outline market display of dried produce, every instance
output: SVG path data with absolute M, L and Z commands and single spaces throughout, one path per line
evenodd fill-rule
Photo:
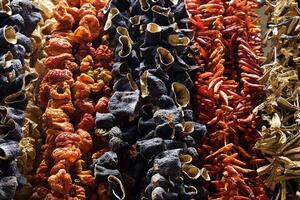
M 300 29 L 300 11 L 298 3 L 294 0 L 61 0 L 0 0 L 0 133 L 0 199 L 95 200 L 239 200 L 300 199 L 298 119 L 299 113 L 298 37 Z M 258 8 L 262 8 L 268 18 L 266 24 L 262 23 Z M 266 32 L 261 30 L 261 26 L 266 26 Z
M 299 199 L 299 145 L 299 132 L 298 128 L 299 124 L 299 74 L 298 63 L 299 65 L 298 38 L 300 24 L 299 20 L 300 12 L 296 1 L 290 1 L 280 0 L 278 1 L 266 1 L 266 13 L 268 16 L 268 30 L 266 36 L 265 41 L 271 41 L 271 47 L 268 55 L 266 64 L 262 66 L 264 74 L 259 83 L 265 85 L 266 91 L 266 99 L 253 111 L 260 115 L 262 119 L 266 122 L 261 129 L 262 138 L 256 143 L 255 147 L 260 150 L 268 161 L 268 163 L 257 170 L 258 174 L 266 176 L 264 181 L 265 185 L 273 191 L 273 199 Z
M 8 1 L 10 0 L 2 0 L 0 3 L 0 42 L 1 46 L 0 51 L 0 84 L 0 100 L 1 104 L 0 109 L 0 133 L 1 131 L 0 142 L 0 199 L 11 199 L 15 198 L 16 190 L 27 184 L 27 181 L 22 170 L 16 160 L 17 156 L 21 153 L 22 143 L 19 143 L 23 136 L 23 132 L 22 125 L 26 126 L 26 118 L 25 113 L 26 107 L 30 98 L 32 85 L 30 84 L 37 80 L 38 75 L 34 70 L 29 67 L 30 59 L 35 47 L 35 41 L 32 37 L 33 31 L 41 18 L 39 11 L 33 4 L 32 1 L 18 0 Z
M 263 86 L 259 82 L 261 75 L 260 65 L 264 60 L 262 49 L 260 29 L 258 24 L 259 16 L 254 12 L 259 4 L 252 0 L 242 1 L 212 0 L 208 1 L 188 0 L 187 6 L 191 14 L 190 23 L 195 31 L 194 56 L 199 65 L 203 67 L 203 71 L 196 74 L 195 79 L 195 103 L 197 120 L 207 125 L 209 134 L 204 143 L 198 150 L 203 157 L 199 165 L 207 169 L 212 181 L 206 186 L 210 193 L 210 199 L 268 199 L 268 195 L 261 178 L 255 172 L 256 167 L 265 163 L 265 160 L 261 158 L 257 152 L 253 150 L 253 146 L 260 135 L 257 129 L 256 115 L 251 112 L 259 103 L 263 96 Z
M 104 22 L 104 16 L 102 10 L 106 2 L 90 2 L 60 1 L 55 6 L 53 13 L 55 21 L 47 38 L 43 49 L 46 55 L 43 61 L 45 69 L 45 73 L 39 85 L 39 99 L 41 107 L 45 110 L 42 116 L 44 139 L 44 143 L 41 148 L 40 157 L 41 161 L 34 175 L 31 179 L 31 182 L 34 187 L 31 199 L 84 199 L 97 198 L 96 187 L 94 183 L 94 179 L 88 167 L 92 160 L 92 154 L 103 148 L 97 141 L 100 140 L 94 133 L 94 116 L 96 112 L 103 112 L 107 109 L 107 105 L 103 105 L 103 99 L 110 97 L 110 82 L 111 78 L 110 66 L 112 62 L 112 51 L 102 42 L 105 42 L 101 28 Z

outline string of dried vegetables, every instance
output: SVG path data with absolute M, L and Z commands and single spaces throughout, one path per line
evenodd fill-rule
M 17 163 L 21 173 L 24 176 L 28 179 L 31 179 L 34 171 L 35 166 L 35 162 L 38 156 L 39 150 L 41 146 L 41 138 L 42 126 L 40 122 L 43 111 L 38 105 L 36 89 L 38 85 L 39 80 L 37 80 L 29 86 L 26 91 L 27 102 L 28 100 L 27 106 L 25 110 L 25 117 L 22 129 L 23 129 L 23 137 L 19 143 L 20 148 L 20 152 L 17 158 Z M 42 18 L 37 25 L 35 29 L 32 34 L 32 38 L 31 39 L 33 43 L 32 53 L 30 56 L 30 70 L 37 73 L 40 78 L 43 72 L 40 63 L 44 56 L 44 54 L 42 51 L 45 41 L 44 34 L 49 34 L 54 22 L 50 19 L 52 15 L 52 9 L 54 9 L 54 4 L 50 1 L 46 1 L 34 0 L 32 3 L 38 8 L 41 14 Z M 16 192 L 16 199 L 27 199 L 30 197 L 32 190 L 32 186 L 28 183 Z
M 35 186 L 31 199 L 91 199 L 96 198 L 94 179 L 88 166 L 92 161 L 92 153 L 98 151 L 103 145 L 99 144 L 99 140 L 95 134 L 89 134 L 94 132 L 94 116 L 96 111 L 102 111 L 106 109 L 107 105 L 103 104 L 103 99 L 110 97 L 110 85 L 111 73 L 109 69 L 112 59 L 112 51 L 102 42 L 103 35 L 101 26 L 104 19 L 102 10 L 106 3 L 101 1 L 60 1 L 55 7 L 53 14 L 55 21 L 54 29 L 51 30 L 51 35 L 47 36 L 46 46 L 44 50 L 47 55 L 44 63 L 46 72 L 39 86 L 39 98 L 41 106 L 45 111 L 42 117 L 43 126 L 45 135 L 45 143 L 42 147 L 41 156 L 41 161 L 36 173 L 31 180 L 32 184 Z
M 111 43 L 115 51 L 115 63 L 112 68 L 114 83 L 114 92 L 108 103 L 109 113 L 96 115 L 96 126 L 108 136 L 110 150 L 97 159 L 93 166 L 96 182 L 108 185 L 108 199 L 207 199 L 207 193 L 202 187 L 202 181 L 210 179 L 205 170 L 192 165 L 198 158 L 195 141 L 199 141 L 206 133 L 206 128 L 202 124 L 194 122 L 193 112 L 189 109 L 190 95 L 189 90 L 194 86 L 188 73 L 194 69 L 194 62 L 190 54 L 191 50 L 188 46 L 194 34 L 187 28 L 188 16 L 183 1 L 157 1 L 151 0 L 130 1 L 112 0 L 108 8 L 106 23 L 104 27 L 109 33 Z
M 22 125 L 26 135 L 26 117 L 24 112 L 30 98 L 30 92 L 34 82 L 37 80 L 38 76 L 30 66 L 30 59 L 35 47 L 35 40 L 31 38 L 34 30 L 41 17 L 39 11 L 32 3 L 32 1 L 16 0 L 11 1 L 7 0 L 0 0 L 0 42 L 1 46 L 0 53 L 0 90 L 1 88 L 0 100 L 1 104 L 0 109 L 0 170 L 0 199 L 11 199 L 15 198 L 16 190 L 21 188 L 27 183 L 26 179 L 21 174 L 17 165 L 17 156 L 21 153 L 23 132 Z M 19 146 L 20 139 L 21 141 Z
M 299 71 L 298 67 L 299 63 L 298 37 L 300 24 L 299 20 L 300 12 L 296 1 L 278 0 L 280 1 L 266 1 L 265 9 L 268 16 L 268 30 L 265 39 L 267 41 L 271 41 L 271 50 L 268 54 L 266 64 L 262 66 L 264 74 L 259 83 L 265 85 L 267 96 L 264 102 L 259 105 L 255 110 L 265 122 L 264 126 L 261 129 L 262 138 L 256 143 L 255 147 L 261 151 L 269 162 L 267 165 L 261 167 L 257 170 L 258 174 L 266 176 L 264 182 L 273 192 L 273 199 L 299 199 L 299 191 L 299 132 L 298 128 L 299 122 Z
M 199 164 L 206 168 L 212 180 L 207 186 L 210 193 L 209 199 L 269 199 L 261 179 L 255 172 L 256 167 L 265 163 L 265 160 L 260 158 L 258 153 L 252 149 L 256 141 L 260 136 L 256 128 L 257 124 L 255 115 L 251 112 L 259 103 L 263 95 L 263 86 L 259 82 L 261 74 L 260 64 L 264 61 L 262 51 L 260 29 L 258 25 L 259 18 L 255 11 L 258 5 L 255 1 L 225 0 L 212 0 L 208 1 L 188 0 L 187 5 L 188 9 L 191 14 L 190 23 L 196 32 L 194 47 L 195 51 L 195 59 L 202 68 L 203 72 L 198 72 L 195 78 L 196 89 L 195 94 L 195 105 L 197 109 L 197 120 L 207 125 L 210 134 L 202 146 L 198 150 L 203 159 Z

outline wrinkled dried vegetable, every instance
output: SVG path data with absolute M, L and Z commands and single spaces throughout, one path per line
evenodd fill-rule
M 38 85 L 38 79 L 33 83 L 26 89 L 26 94 L 28 102 L 25 111 L 25 116 L 23 128 L 23 137 L 19 143 L 21 152 L 17 159 L 18 166 L 21 172 L 25 177 L 30 179 L 33 173 L 36 159 L 38 158 L 38 153 L 37 149 L 39 149 L 41 145 L 41 135 L 42 127 L 40 121 L 41 121 L 42 109 L 38 106 L 38 102 L 37 98 L 36 89 Z M 40 21 L 37 25 L 35 30 L 33 31 L 31 40 L 32 42 L 32 53 L 30 56 L 30 68 L 28 68 L 30 71 L 38 73 L 39 77 L 43 75 L 41 70 L 40 59 L 42 59 L 44 55 L 41 51 L 43 46 L 45 42 L 44 34 L 49 30 L 47 23 L 52 15 L 52 9 L 54 8 L 54 4 L 50 1 L 44 1 L 42 2 L 38 0 L 36 1 L 31 2 L 39 9 L 42 17 Z M 17 196 L 18 199 L 26 198 L 30 195 L 31 191 L 31 186 L 27 185 L 23 189 L 19 190 Z
M 97 189 L 91 172 L 88 168 L 92 161 L 92 157 L 100 157 L 98 150 L 105 149 L 105 144 L 102 144 L 102 138 L 94 134 L 95 112 L 107 112 L 107 102 L 110 96 L 110 83 L 111 77 L 110 66 L 112 62 L 112 52 L 104 42 L 103 30 L 102 26 L 104 22 L 104 15 L 102 10 L 106 3 L 101 1 L 59 1 L 54 8 L 53 15 L 55 23 L 51 25 L 46 32 L 51 34 L 47 36 L 43 50 L 46 56 L 43 62 L 45 69 L 40 72 L 45 71 L 44 75 L 39 86 L 39 100 L 41 107 L 45 110 L 42 117 L 44 131 L 44 143 L 41 148 L 40 163 L 30 182 L 35 186 L 30 199 L 92 199 L 97 198 Z M 40 2 L 42 6 L 44 2 Z M 95 152 L 94 156 L 90 156 Z
M 300 144 L 298 125 L 300 121 L 299 94 L 299 62 L 298 37 L 300 30 L 300 15 L 299 2 L 293 0 L 84 0 L 0 0 L 0 199 L 93 200 L 192 200 L 237 200 L 300 199 Z M 261 6 L 268 18 L 265 37 L 261 36 L 260 17 L 256 12 Z M 263 45 L 268 46 L 267 53 L 263 54 Z
M 255 147 L 261 151 L 269 162 L 257 170 L 258 174 L 266 176 L 264 183 L 272 190 L 274 199 L 297 199 L 300 197 L 299 184 L 300 177 L 299 170 L 299 145 L 300 145 L 298 128 L 300 112 L 299 101 L 299 71 L 298 67 L 299 61 L 299 54 L 298 49 L 299 41 L 297 40 L 299 33 L 300 22 L 299 21 L 300 11 L 295 1 L 280 0 L 278 1 L 265 1 L 266 13 L 269 17 L 268 24 L 268 31 L 265 38 L 266 41 L 272 41 L 271 46 L 271 50 L 268 55 L 266 64 L 262 66 L 264 74 L 259 83 L 265 85 L 267 94 L 265 101 L 258 106 L 255 110 L 266 123 L 261 129 L 262 138 L 256 143 Z
M 114 92 L 108 103 L 109 113 L 96 115 L 96 126 L 101 134 L 109 138 L 109 146 L 110 150 L 97 159 L 93 166 L 96 183 L 108 185 L 108 193 L 109 199 L 141 199 L 145 200 L 156 199 L 207 199 L 207 191 L 202 187 L 202 183 L 210 179 L 205 169 L 200 169 L 194 165 L 199 156 L 196 150 L 196 144 L 206 133 L 206 127 L 199 123 L 194 122 L 193 112 L 189 109 L 190 99 L 189 90 L 193 88 L 193 84 L 188 73 L 195 69 L 195 64 L 190 54 L 192 49 L 188 48 L 194 33 L 187 28 L 188 16 L 183 1 L 149 1 L 145 0 L 135 1 L 112 0 L 107 12 L 107 19 L 104 29 L 108 31 L 115 52 L 114 57 L 116 62 L 112 68 L 114 84 L 113 88 Z
M 21 153 L 22 145 L 23 129 L 26 129 L 26 117 L 24 111 L 31 97 L 30 92 L 35 85 L 31 84 L 37 80 L 38 75 L 30 66 L 30 57 L 34 50 L 34 39 L 32 38 L 32 33 L 41 18 L 39 11 L 33 4 L 32 1 L 26 0 L 0 0 L 0 42 L 1 46 L 0 53 L 0 91 L 1 89 L 0 100 L 1 104 L 0 109 L 0 183 L 0 199 L 11 199 L 15 198 L 15 193 L 17 189 L 21 189 L 27 182 L 26 178 L 21 175 L 18 164 L 16 158 Z
M 188 0 L 186 4 L 191 15 L 190 24 L 195 31 L 194 50 L 194 58 L 203 69 L 195 75 L 195 96 L 196 116 L 198 121 L 206 124 L 210 134 L 206 137 L 203 145 L 197 149 L 203 159 L 197 164 L 206 168 L 212 180 L 207 186 L 210 195 L 209 199 L 249 199 L 268 199 L 268 195 L 260 177 L 255 172 L 256 166 L 264 164 L 265 160 L 256 152 L 252 148 L 256 141 L 260 136 L 256 128 L 256 118 L 252 111 L 258 104 L 263 94 L 263 86 L 258 82 L 261 75 L 260 65 L 263 60 L 260 29 L 258 25 L 259 17 L 254 11 L 259 5 L 254 1 L 249 0 L 245 1 L 212 0 L 208 1 Z

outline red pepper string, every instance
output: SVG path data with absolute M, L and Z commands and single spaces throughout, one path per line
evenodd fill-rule
M 261 159 L 259 154 L 252 149 L 259 136 L 256 117 L 252 111 L 259 103 L 263 96 L 263 86 L 259 84 L 258 80 L 261 76 L 260 66 L 263 60 L 260 29 L 258 22 L 259 18 L 254 9 L 258 8 L 258 4 L 254 1 L 226 0 L 213 0 L 209 1 L 187 0 L 187 8 L 191 14 L 190 25 L 195 31 L 195 38 L 194 45 L 198 51 L 194 56 L 199 65 L 205 72 L 198 72 L 195 77 L 195 100 L 197 120 L 206 124 L 210 133 L 203 145 L 198 148 L 199 153 L 204 157 L 203 163 L 198 163 L 208 169 L 212 181 L 206 185 L 210 192 L 210 199 L 269 199 L 260 177 L 255 172 L 256 167 L 265 163 L 265 159 Z
M 88 168 L 92 161 L 102 155 L 107 149 L 107 140 L 104 144 L 98 143 L 104 141 L 103 138 L 98 138 L 93 134 L 94 130 L 95 112 L 108 112 L 107 106 L 111 90 L 110 80 L 112 75 L 110 69 L 112 62 L 112 52 L 109 47 L 104 44 L 97 45 L 102 36 L 104 19 L 102 10 L 107 3 L 98 1 L 88 2 L 80 1 L 62 1 L 57 4 L 53 15 L 57 22 L 54 30 L 51 34 L 44 50 L 48 56 L 44 62 L 47 72 L 43 78 L 39 89 L 39 94 L 41 106 L 45 109 L 42 119 L 45 136 L 45 143 L 42 147 L 42 156 L 41 161 L 35 175 L 31 181 L 34 186 L 33 199 L 84 199 L 95 198 L 99 195 L 103 197 L 107 190 L 107 186 L 101 185 L 98 189 L 94 182 L 94 178 Z

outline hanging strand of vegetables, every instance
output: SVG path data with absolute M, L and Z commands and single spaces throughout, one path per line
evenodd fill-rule
M 269 161 L 267 165 L 261 167 L 257 170 L 258 174 L 266 177 L 264 181 L 265 185 L 273 191 L 273 199 L 299 199 L 299 193 L 300 180 L 299 171 L 299 147 L 300 143 L 299 136 L 299 69 L 299 50 L 298 46 L 299 44 L 298 37 L 300 29 L 300 22 L 299 20 L 300 12 L 296 1 L 279 0 L 277 1 L 266 1 L 266 14 L 269 16 L 267 26 L 268 30 L 265 39 L 266 42 L 271 40 L 270 50 L 268 53 L 266 64 L 262 66 L 263 70 L 263 76 L 260 80 L 260 84 L 266 85 L 267 98 L 255 109 L 255 113 L 258 113 L 265 122 L 261 129 L 262 138 L 256 143 L 255 147 L 260 150 L 267 159 Z
M 202 186 L 204 181 L 209 179 L 206 170 L 198 168 L 194 165 L 199 156 L 196 150 L 196 141 L 200 141 L 206 133 L 206 127 L 199 123 L 194 122 L 193 111 L 189 109 L 190 101 L 190 95 L 189 90 L 193 88 L 193 84 L 188 73 L 194 70 L 195 64 L 189 46 L 190 42 L 193 37 L 193 31 L 187 28 L 188 17 L 183 0 L 144 0 L 134 1 L 112 0 L 108 8 L 107 19 L 104 29 L 108 31 L 111 43 L 115 49 L 114 56 L 116 62 L 112 68 L 114 83 L 113 94 L 108 103 L 109 113 L 99 113 L 96 117 L 96 127 L 104 131 L 109 137 L 109 151 L 96 160 L 93 166 L 96 183 L 108 185 L 108 193 L 109 199 L 141 199 L 145 200 L 168 199 L 207 199 L 207 193 Z
M 187 5 L 188 9 L 191 14 L 190 23 L 196 32 L 194 46 L 195 51 L 194 56 L 199 65 L 203 67 L 203 72 L 198 72 L 195 78 L 195 105 L 197 110 L 196 115 L 198 121 L 206 124 L 210 133 L 205 142 L 197 151 L 204 157 L 199 164 L 204 166 L 208 170 L 212 180 L 207 186 L 210 193 L 210 199 L 269 199 L 261 179 L 255 172 L 256 166 L 266 163 L 254 149 L 253 145 L 260 136 L 256 128 L 257 124 L 256 117 L 252 112 L 263 97 L 263 85 L 258 84 L 261 74 L 260 65 L 264 60 L 262 51 L 260 29 L 258 25 L 259 17 L 254 11 L 258 6 L 257 2 L 249 0 L 245 1 L 235 0 L 231 1 L 223 0 L 212 0 L 208 1 L 188 0 Z
M 19 146 L 20 140 L 23 140 L 23 128 L 26 134 L 27 115 L 25 117 L 25 111 L 29 99 L 31 99 L 31 90 L 39 75 L 30 66 L 30 59 L 35 47 L 35 39 L 31 38 L 33 32 L 41 18 L 40 12 L 33 4 L 31 0 L 0 0 L 0 42 L 1 46 L 0 53 L 0 100 L 1 104 L 0 109 L 0 193 L 0 199 L 15 199 L 16 190 L 22 188 L 27 184 L 27 180 L 22 176 L 18 167 L 23 167 L 25 166 L 17 162 L 17 157 L 23 152 L 22 141 Z
M 42 126 L 40 122 L 43 111 L 38 104 L 37 93 L 37 89 L 38 83 L 43 72 L 40 67 L 40 60 L 44 58 L 44 54 L 42 50 L 46 40 L 44 35 L 49 33 L 53 27 L 54 23 L 51 21 L 52 13 L 52 9 L 54 9 L 54 4 L 49 0 L 47 1 L 33 0 L 33 4 L 38 8 L 41 14 L 42 18 L 37 25 L 34 31 L 33 31 L 31 39 L 32 43 L 32 53 L 30 56 L 30 70 L 37 73 L 39 75 L 39 79 L 38 79 L 30 85 L 26 91 L 27 100 L 28 100 L 27 106 L 25 112 L 25 116 L 23 128 L 23 137 L 19 143 L 20 147 L 20 153 L 17 158 L 17 163 L 21 173 L 23 175 L 28 179 L 31 179 L 35 169 L 35 162 L 38 157 L 39 149 L 40 149 L 42 140 L 41 141 Z M 16 195 L 16 199 L 27 199 L 31 196 L 32 186 L 28 182 L 25 187 L 19 188 Z
M 42 147 L 42 152 L 41 161 L 36 173 L 31 181 L 35 186 L 31 199 L 68 199 L 72 198 L 81 199 L 97 198 L 94 193 L 96 187 L 91 171 L 87 168 L 92 161 L 91 157 L 92 153 L 98 151 L 102 146 L 97 143 L 97 137 L 93 134 L 94 128 L 94 116 L 97 111 L 103 111 L 107 105 L 102 105 L 103 98 L 109 98 L 110 94 L 110 88 L 109 84 L 111 77 L 111 73 L 109 67 L 112 61 L 112 51 L 105 45 L 101 43 L 103 27 L 101 28 L 104 19 L 102 10 L 106 3 L 99 1 L 60 1 L 56 6 L 53 13 L 54 18 L 56 21 L 55 28 L 48 37 L 44 50 L 47 56 L 44 62 L 46 72 L 39 87 L 39 97 L 41 106 L 45 109 L 42 119 L 45 136 L 45 143 Z

